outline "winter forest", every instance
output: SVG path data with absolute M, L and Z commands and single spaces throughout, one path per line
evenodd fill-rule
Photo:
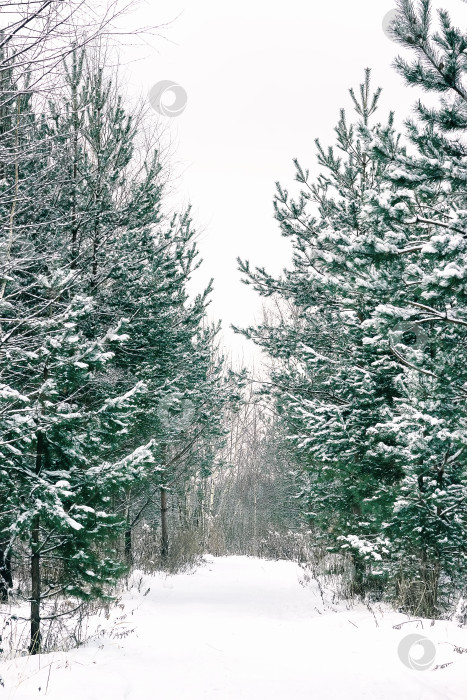
M 467 682 L 467 32 L 451 17 L 451 8 L 433 9 L 431 0 L 399 0 L 389 28 L 401 90 L 414 92 L 413 111 L 397 116 L 379 106 L 383 86 L 377 85 L 370 66 L 341 97 L 333 144 L 313 133 L 319 176 L 294 152 L 295 181 L 278 181 L 270 212 L 291 250 L 290 263 L 278 274 L 239 256 L 238 277 L 263 304 L 259 323 L 232 329 L 259 350 L 262 366 L 234 363 L 209 310 L 216 280 L 193 291 L 199 269 L 198 225 L 192 205 L 174 209 L 172 167 L 162 119 L 129 94 L 115 66 L 119 55 L 121 18 L 132 12 L 117 1 L 101 6 L 86 0 L 16 0 L 0 3 L 0 698 L 463 698 Z M 185 615 L 240 585 L 254 619 L 256 606 L 284 599 L 294 624 L 286 647 L 257 659 L 259 677 L 236 687 L 218 649 L 198 663 L 193 649 L 211 614 Z M 305 653 L 307 635 L 318 660 L 316 679 L 309 657 L 300 666 L 304 686 L 267 686 L 261 665 Z M 436 648 L 428 674 L 406 669 L 397 645 L 410 632 L 421 633 Z M 116 650 L 133 643 L 140 686 L 112 686 L 113 671 L 121 664 Z M 127 601 L 155 606 L 137 652 L 138 625 Z M 359 682 L 347 657 L 351 646 L 377 670 Z M 248 624 L 233 613 L 222 626 L 249 648 Z M 193 662 L 200 685 L 182 692 L 176 684 Z M 337 689 L 328 685 L 337 667 L 354 680 Z M 280 631 L 265 627 L 256 640 L 253 655 Z M 167 590 L 185 590 L 184 612 L 178 612 Z M 140 680 L 153 664 L 172 677 L 165 686 L 157 675 Z M 109 655 L 102 677 L 90 648 Z M 67 653 L 87 668 L 59 670 Z M 324 652 L 329 637 L 338 648 L 327 667 Z M 311 609 L 322 627 L 301 629 Z

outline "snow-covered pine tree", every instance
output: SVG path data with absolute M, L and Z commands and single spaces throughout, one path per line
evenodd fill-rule
M 162 521 L 166 510 L 167 488 L 175 482 L 185 483 L 194 472 L 209 474 L 208 463 L 215 459 L 216 443 L 220 439 L 223 407 L 237 398 L 236 382 L 223 371 L 223 361 L 215 359 L 215 339 L 218 331 L 207 324 L 206 312 L 211 286 L 193 300 L 189 299 L 187 285 L 199 263 L 190 210 L 168 217 L 163 207 L 164 179 L 158 152 L 147 152 L 145 159 L 138 158 L 135 140 L 142 126 L 137 114 L 129 117 L 123 107 L 117 84 L 108 77 L 95 57 L 76 51 L 67 69 L 67 98 L 53 106 L 57 132 L 58 156 L 68 177 L 68 185 L 61 190 L 59 204 L 63 211 L 71 211 L 73 226 L 70 236 L 70 266 L 88 280 L 88 289 L 96 304 L 92 326 L 87 331 L 92 337 L 101 328 L 103 333 L 110 319 L 123 316 L 128 319 L 127 328 L 128 340 L 117 350 L 111 371 L 99 377 L 105 396 L 130 389 L 137 381 L 146 388 L 134 410 L 132 425 L 118 445 L 123 452 L 151 440 L 155 440 L 154 456 L 159 466 L 147 484 L 130 486 L 121 507 L 127 523 L 125 543 L 127 561 L 131 562 L 131 531 L 152 501 L 147 492 L 160 491 Z
M 95 327 L 96 300 L 89 295 L 89 282 L 71 262 L 72 237 L 66 236 L 74 222 L 72 209 L 59 211 L 56 206 L 57 194 L 69 184 L 55 156 L 56 141 L 46 117 L 37 118 L 29 105 L 20 113 L 28 121 L 29 129 L 20 129 L 21 141 L 15 139 L 12 163 L 7 164 L 4 188 L 14 194 L 7 204 L 2 237 L 7 268 L 2 289 L 2 407 L 1 436 L 2 464 L 1 481 L 2 501 L 2 536 L 7 542 L 4 554 L 21 555 L 21 540 L 28 546 L 31 562 L 31 652 L 36 653 L 41 645 L 40 618 L 41 601 L 61 592 L 80 597 L 105 595 L 106 585 L 114 582 L 122 568 L 114 548 L 119 524 L 110 510 L 111 497 L 153 460 L 149 448 L 141 446 L 125 454 L 118 442 L 131 418 L 136 395 L 145 388 L 137 381 L 129 391 L 104 395 L 99 378 L 109 371 L 115 345 L 127 337 L 118 332 L 124 320 L 112 317 L 92 335 L 88 330 Z M 106 541 L 106 557 L 98 550 L 101 542 Z
M 395 254 L 404 259 L 403 272 L 390 304 L 378 307 L 369 326 L 385 338 L 396 322 L 412 335 L 412 344 L 395 347 L 393 351 L 405 367 L 404 390 L 399 401 L 397 430 L 404 447 L 405 475 L 393 514 L 385 527 L 401 573 L 397 580 L 400 596 L 411 609 L 432 614 L 440 606 L 449 605 L 452 593 L 466 584 L 467 552 L 464 535 L 467 522 L 466 414 L 465 410 L 467 314 L 465 284 L 467 217 L 467 155 L 465 139 L 467 123 L 466 84 L 467 58 L 467 35 L 453 24 L 447 11 L 438 11 L 438 27 L 434 27 L 430 1 L 421 0 L 416 4 L 401 0 L 393 29 L 394 39 L 415 54 L 414 61 L 398 57 L 394 65 L 407 84 L 441 96 L 438 105 L 427 107 L 419 100 L 415 107 L 416 118 L 406 120 L 407 135 L 411 148 L 405 153 L 395 153 L 383 134 L 373 144 L 374 156 L 389 166 L 386 172 L 388 183 L 384 196 L 375 196 L 367 212 L 375 227 L 384 225 L 400 240 Z M 387 255 L 383 266 L 386 270 L 391 257 Z
M 297 178 L 304 186 L 296 203 L 279 187 L 276 208 L 283 234 L 293 239 L 295 266 L 276 281 L 261 270 L 252 273 L 246 264 L 242 269 L 263 295 L 277 294 L 292 303 L 295 319 L 284 328 L 265 326 L 247 332 L 285 362 L 273 379 L 290 441 L 299 459 L 308 512 L 328 541 L 351 551 L 364 579 L 370 562 L 372 573 L 391 580 L 392 594 L 405 609 L 430 616 L 449 604 L 452 593 L 465 582 L 466 469 L 465 464 L 465 291 L 464 287 L 465 227 L 465 66 L 466 39 L 443 11 L 439 15 L 441 29 L 430 38 L 430 2 L 422 0 L 417 8 L 403 0 L 393 29 L 402 44 L 418 53 L 414 64 L 398 58 L 396 65 L 407 81 L 444 94 L 439 109 L 417 106 L 418 120 L 406 122 L 410 149 L 401 146 L 391 126 L 372 128 L 366 119 L 376 102 L 365 103 L 366 87 L 362 85 L 358 125 L 347 128 L 343 114 L 337 132 L 341 158 L 318 147 L 320 163 L 328 170 L 313 185 L 297 163 Z
M 131 527 L 143 512 L 149 489 L 173 482 L 175 478 L 182 482 L 195 472 L 207 475 L 216 453 L 216 445 L 224 432 L 220 427 L 223 407 L 238 398 L 234 380 L 223 371 L 223 362 L 214 358 L 216 330 L 205 323 L 210 286 L 192 302 L 188 299 L 187 284 L 199 262 L 189 210 L 168 220 L 163 211 L 163 176 L 157 152 L 148 153 L 144 159 L 138 161 L 135 144 L 140 123 L 125 113 L 117 86 L 93 60 L 83 52 L 75 51 L 66 69 L 67 93 L 51 103 L 50 129 L 52 136 L 54 163 L 61 175 L 60 188 L 55 191 L 56 237 L 63 243 L 61 254 L 67 256 L 68 266 L 78 287 L 93 299 L 93 313 L 83 320 L 82 330 L 89 341 L 106 335 L 109 325 L 125 318 L 125 342 L 116 349 L 112 361 L 95 374 L 92 387 L 82 395 L 87 407 L 131 393 L 136 385 L 140 388 L 134 399 L 131 425 L 119 430 L 112 446 L 113 459 L 120 459 L 143 444 L 152 442 L 154 458 L 158 465 L 140 486 L 135 482 L 128 484 L 121 506 L 125 513 L 127 558 L 130 562 Z M 190 420 L 179 431 L 177 415 L 186 404 Z M 165 500 L 166 491 L 163 487 L 161 495 Z
M 163 175 L 157 152 L 137 153 L 136 143 L 141 125 L 138 111 L 126 112 L 115 81 L 110 80 L 94 54 L 75 49 L 63 67 L 61 86 L 47 104 L 15 86 L 15 72 L 2 65 L 3 97 L 10 90 L 12 98 L 2 103 L 0 138 L 3 178 L 0 191 L 2 264 L 1 281 L 0 491 L 2 498 L 0 556 L 3 597 L 11 580 L 10 561 L 25 555 L 30 561 L 31 653 L 41 650 L 41 616 L 48 601 L 60 594 L 82 598 L 108 595 L 109 587 L 123 570 L 121 534 L 141 511 L 142 500 L 153 486 L 165 493 L 175 483 L 208 476 L 224 433 L 222 409 L 238 399 L 236 384 L 215 352 L 216 329 L 206 323 L 206 309 L 210 288 L 194 300 L 188 298 L 187 284 L 198 263 L 189 211 L 168 219 L 163 210 Z
M 381 538 L 381 523 L 388 515 L 393 487 L 403 475 L 402 457 L 393 433 L 372 433 L 373 426 L 393 415 L 395 400 L 399 392 L 396 381 L 401 369 L 388 348 L 382 350 L 366 343 L 364 325 L 378 304 L 391 298 L 391 282 L 378 274 L 378 261 L 388 244 L 377 238 L 364 215 L 368 192 L 380 190 L 386 166 L 368 154 L 368 143 L 380 132 L 387 134 L 398 150 L 392 115 L 384 126 L 373 122 L 381 90 L 371 94 L 368 69 L 358 97 L 350 91 L 358 122 L 349 124 L 343 109 L 336 130 L 338 154 L 332 147 L 326 152 L 317 140 L 319 164 L 324 170 L 314 183 L 296 161 L 297 180 L 303 186 L 297 202 L 279 185 L 275 203 L 276 215 L 283 235 L 291 239 L 294 253 L 293 265 L 280 279 L 272 279 L 262 268 L 253 273 L 246 263 L 240 267 L 261 294 L 279 297 L 280 322 L 246 330 L 247 335 L 261 344 L 277 362 L 271 377 L 272 389 L 288 440 L 298 465 L 297 478 L 302 483 L 302 495 L 308 520 L 315 526 L 322 545 L 337 549 L 350 548 L 355 566 L 354 590 L 364 592 L 373 556 L 372 551 Z M 400 262 L 396 259 L 391 274 L 400 275 Z
M 192 301 L 188 296 L 187 285 L 197 264 L 198 255 L 189 211 L 173 218 L 168 225 L 163 221 L 151 230 L 149 221 L 144 228 L 144 213 L 141 209 L 135 218 L 137 226 L 129 228 L 129 237 L 122 237 L 117 246 L 124 264 L 116 264 L 109 279 L 104 308 L 110 316 L 120 308 L 130 320 L 129 326 L 130 340 L 117 352 L 116 360 L 121 379 L 131 377 L 145 383 L 147 390 L 135 411 L 133 427 L 128 433 L 127 440 L 136 444 L 151 437 L 156 439 L 155 458 L 159 468 L 143 487 L 136 485 L 128 491 L 125 503 L 127 560 L 131 560 L 132 530 L 149 509 L 153 511 L 156 494 L 160 496 L 160 520 L 162 528 L 162 555 L 168 554 L 167 500 L 169 490 L 186 488 L 187 483 L 197 475 L 203 478 L 208 476 L 217 452 L 217 445 L 225 433 L 222 418 L 225 407 L 239 399 L 235 378 L 224 371 L 224 362 L 216 353 L 217 327 L 210 327 L 206 319 L 206 310 L 211 286 Z M 135 202 L 146 202 L 152 193 L 139 191 Z M 154 194 L 160 199 L 160 191 Z

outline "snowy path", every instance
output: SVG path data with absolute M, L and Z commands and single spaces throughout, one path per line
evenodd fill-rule
M 237 557 L 211 559 L 194 573 L 167 577 L 145 577 L 124 598 L 128 617 L 116 628 L 136 630 L 121 639 L 103 639 L 71 652 L 5 662 L 1 671 L 6 687 L 0 691 L 0 699 L 21 700 L 44 697 L 54 700 L 178 700 L 186 699 L 235 700 L 337 700 L 341 698 L 360 700 L 467 700 L 467 654 L 454 653 L 454 645 L 467 647 L 467 631 L 449 623 L 424 624 L 424 630 L 413 621 L 396 631 L 392 626 L 408 618 L 394 613 L 375 611 L 375 616 L 362 605 L 347 609 L 342 603 L 337 611 L 324 606 L 316 583 L 304 588 L 297 579 L 304 574 L 296 564 Z M 397 649 L 401 639 L 411 632 L 421 632 L 436 644 L 436 657 L 433 666 L 451 663 L 449 667 L 421 672 L 407 669 L 398 658 Z

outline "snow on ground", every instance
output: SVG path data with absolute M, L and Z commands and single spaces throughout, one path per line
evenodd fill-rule
M 1 663 L 0 670 L 5 685 L 0 690 L 0 700 L 23 700 L 45 696 L 50 700 L 276 700 L 366 700 L 467 700 L 467 630 L 445 621 L 408 621 L 407 617 L 382 607 L 330 603 L 313 580 L 303 585 L 303 570 L 295 563 L 242 557 L 207 558 L 205 564 L 190 574 L 146 576 L 136 572 L 132 577 L 132 586 L 122 597 L 126 610 L 116 609 L 112 614 L 119 619 L 112 634 L 89 641 L 85 646 L 71 651 L 31 657 L 20 657 Z M 409 669 L 399 658 L 398 647 L 401 640 L 414 633 L 424 635 L 428 656 L 433 650 L 434 658 L 428 670 L 421 671 Z M 412 647 L 412 659 L 416 660 L 423 649 Z M 398 630 L 393 626 L 405 622 Z

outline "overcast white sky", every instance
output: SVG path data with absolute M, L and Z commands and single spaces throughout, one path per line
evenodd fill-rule
M 390 65 L 401 49 L 383 33 L 382 20 L 395 5 L 394 0 L 286 0 L 237 0 L 227 3 L 211 0 L 144 0 L 130 24 L 169 24 L 164 30 L 164 38 L 153 38 L 135 53 L 127 49 L 127 57 L 139 59 L 126 65 L 125 72 L 133 90 L 146 94 L 160 80 L 172 80 L 185 88 L 188 96 L 187 107 L 179 117 L 162 119 L 170 126 L 181 177 L 177 185 L 181 202 L 192 201 L 197 227 L 201 229 L 199 244 L 204 264 L 195 281 L 200 288 L 210 276 L 216 279 L 210 315 L 223 320 L 225 344 L 235 359 L 243 354 L 247 361 L 256 355 L 247 342 L 229 332 L 229 324 L 248 325 L 261 317 L 261 301 L 252 290 L 241 283 L 235 260 L 238 255 L 277 274 L 289 261 L 289 246 L 274 220 L 272 203 L 276 179 L 291 189 L 294 173 L 292 158 L 296 157 L 313 171 L 315 160 L 314 138 L 319 137 L 324 146 L 332 143 L 340 106 L 350 108 L 347 88 L 361 84 L 364 67 L 372 67 L 374 85 L 383 87 L 380 115 L 382 121 L 389 110 L 394 108 L 401 121 L 409 112 L 418 94 L 405 86 Z M 433 6 L 449 9 L 459 25 L 466 26 L 467 8 L 465 0 L 442 0 Z

